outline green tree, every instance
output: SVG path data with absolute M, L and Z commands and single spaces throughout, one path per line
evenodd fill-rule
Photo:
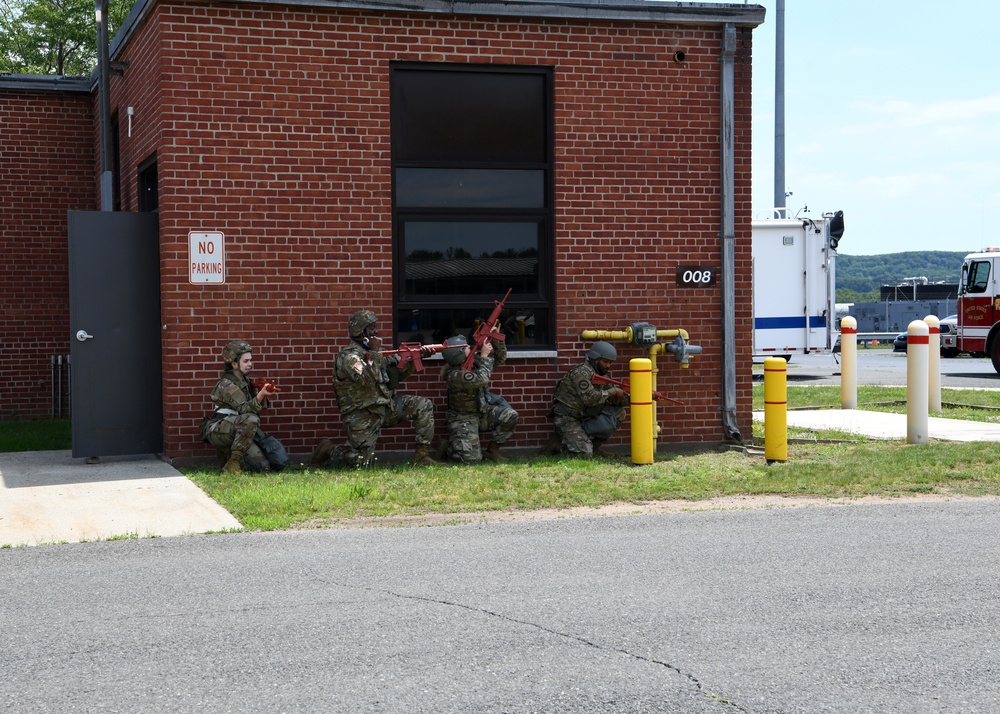
M 880 291 L 876 290 L 867 292 L 858 292 L 854 290 L 838 288 L 836 291 L 836 303 L 872 302 L 879 301 L 880 297 Z
M 90 0 L 0 0 L 0 73 L 81 76 L 89 75 L 97 65 L 97 40 L 94 1 Z M 109 0 L 109 37 L 119 28 L 135 0 Z

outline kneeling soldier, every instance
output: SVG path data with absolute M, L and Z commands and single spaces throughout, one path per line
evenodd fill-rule
M 373 464 L 376 444 L 382 429 L 410 421 L 415 429 L 415 448 L 413 462 L 418 465 L 432 465 L 438 463 L 430 457 L 429 449 L 434 433 L 433 405 L 427 397 L 397 393 L 398 384 L 414 373 L 416 367 L 412 361 L 400 368 L 398 355 L 382 355 L 381 350 L 382 342 L 378 334 L 376 315 L 367 309 L 352 313 L 348 321 L 348 333 L 352 343 L 339 352 L 335 359 L 333 381 L 336 399 L 347 435 L 347 447 L 335 447 L 330 439 L 323 439 L 313 452 L 310 462 L 312 466 L 334 465 L 354 467 L 364 467 Z
M 465 337 L 457 336 L 445 341 L 450 347 L 441 353 L 447 364 L 443 374 L 448 390 L 448 409 L 447 416 L 448 442 L 444 455 L 455 460 L 465 462 L 478 462 L 484 458 L 490 461 L 505 461 L 499 452 L 500 446 L 510 439 L 519 421 L 519 415 L 504 399 L 490 392 L 488 387 L 494 365 L 499 366 L 506 360 L 506 346 L 502 341 L 494 340 L 485 341 L 474 361 L 472 369 L 467 371 L 461 368 L 471 349 Z M 480 432 L 492 432 L 491 441 L 484 454 L 480 449 Z M 495 350 L 496 359 L 492 356 Z
M 604 442 L 609 439 L 625 416 L 624 405 L 628 398 L 627 394 L 618 386 L 603 384 L 594 385 L 591 380 L 594 374 L 606 375 L 617 356 L 616 348 L 609 343 L 601 341 L 593 344 L 584 363 L 570 370 L 557 384 L 553 398 L 554 404 L 550 413 L 554 418 L 557 433 L 542 450 L 542 454 L 556 454 L 563 450 L 572 455 L 588 458 L 595 454 L 602 456 L 608 455 L 601 447 Z

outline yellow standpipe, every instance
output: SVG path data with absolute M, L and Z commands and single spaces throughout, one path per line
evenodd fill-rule
M 584 330 L 581 334 L 581 339 L 586 341 L 601 340 L 633 342 L 633 331 L 631 325 L 623 330 Z M 655 332 L 657 339 L 674 339 L 679 336 L 683 338 L 685 342 L 689 342 L 689 335 L 685 329 L 670 329 L 668 330 L 656 330 Z M 689 364 L 683 363 L 681 368 L 687 368 Z
M 764 411 L 765 457 L 766 462 L 787 461 L 787 362 L 782 358 L 765 358 L 764 363 Z
M 664 347 L 661 343 L 657 343 L 649 347 L 649 358 L 651 365 L 651 390 L 656 391 L 657 377 L 658 373 L 657 358 L 657 354 L 664 352 Z M 658 422 L 657 409 L 656 401 L 654 400 L 652 406 L 652 416 L 653 436 L 654 440 L 660 435 L 661 428 Z
M 651 360 L 643 358 L 630 359 L 630 397 L 631 431 L 631 457 L 634 465 L 652 464 L 654 460 L 655 443 L 653 429 L 654 424 L 652 391 L 652 375 Z
M 631 325 L 622 330 L 612 330 L 590 329 L 582 331 L 581 339 L 587 341 L 594 341 L 598 340 L 634 342 L 634 333 Z M 658 370 L 656 355 L 666 353 L 667 348 L 663 343 L 655 342 L 649 345 L 650 379 L 650 386 L 651 392 L 656 390 Z M 675 340 L 679 335 L 685 342 L 689 342 L 689 335 L 685 329 L 667 329 L 663 330 L 655 330 L 656 339 L 670 339 Z M 661 430 L 657 420 L 656 403 L 652 402 L 649 431 L 654 442 Z M 686 360 L 680 363 L 682 368 L 689 368 Z M 700 348 L 694 348 L 700 352 Z

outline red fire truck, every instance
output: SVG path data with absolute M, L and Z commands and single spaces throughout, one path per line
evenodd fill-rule
M 960 352 L 988 354 L 995 369 L 1000 374 L 1000 280 L 997 275 L 1000 268 L 1000 248 L 988 248 L 982 252 L 966 255 L 962 266 L 958 302 L 957 347 Z

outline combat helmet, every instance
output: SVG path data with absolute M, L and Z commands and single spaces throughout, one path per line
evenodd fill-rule
M 222 356 L 224 363 L 228 366 L 233 362 L 238 360 L 242 354 L 252 352 L 252 347 L 246 340 L 240 339 L 233 339 L 222 349 Z
M 349 317 L 348 324 L 348 328 L 349 336 L 353 338 L 362 336 L 366 328 L 376 323 L 377 319 L 375 313 L 369 310 L 361 310 L 354 313 Z
M 461 365 L 465 359 L 465 353 L 464 346 L 469 344 L 467 340 L 464 336 L 459 335 L 445 340 L 444 344 L 451 346 L 442 351 L 442 357 L 448 364 L 456 366 Z
M 617 359 L 617 352 L 615 347 L 608 342 L 598 341 L 593 344 L 587 356 L 587 360 L 594 362 L 600 359 L 605 359 L 613 361 Z

